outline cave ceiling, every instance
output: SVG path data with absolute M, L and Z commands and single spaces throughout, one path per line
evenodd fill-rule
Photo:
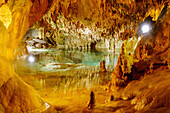
M 104 39 L 105 38 L 109 38 L 109 39 L 113 37 L 115 38 L 124 40 L 136 36 L 136 32 L 140 23 L 142 23 L 148 16 L 152 18 L 152 21 L 156 21 L 158 18 L 166 2 L 169 2 L 166 0 L 54 0 L 51 4 L 51 6 L 44 16 L 44 17 L 34 24 L 37 28 L 42 27 L 46 27 L 47 32 L 48 31 L 53 31 L 57 33 L 58 34 L 70 35 L 80 37 L 86 36 L 89 37 L 95 37 L 95 38 L 99 37 Z

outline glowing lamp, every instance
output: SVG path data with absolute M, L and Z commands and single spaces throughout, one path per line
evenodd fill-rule
M 35 57 L 32 55 L 31 54 L 28 58 L 28 61 L 32 63 L 35 62 Z
M 148 33 L 150 30 L 150 26 L 147 24 L 146 24 L 142 26 L 142 32 L 144 33 Z

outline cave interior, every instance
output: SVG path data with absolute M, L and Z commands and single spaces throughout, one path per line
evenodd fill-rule
M 169 0 L 1 0 L 0 3 L 0 113 L 76 113 L 80 112 L 85 113 L 151 113 L 170 113 L 170 26 L 170 5 Z

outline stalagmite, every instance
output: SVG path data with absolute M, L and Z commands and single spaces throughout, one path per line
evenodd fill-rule
M 90 101 L 87 107 L 91 109 L 93 109 L 95 106 L 95 96 L 93 91 L 91 91 L 90 96 Z
M 105 61 L 103 59 L 100 63 L 100 68 L 99 72 L 106 72 Z

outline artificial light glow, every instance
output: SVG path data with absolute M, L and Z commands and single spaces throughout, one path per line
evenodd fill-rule
M 139 35 L 138 40 L 141 40 L 141 37 Z
M 33 62 L 35 61 L 35 57 L 31 55 L 28 57 L 28 61 L 32 63 Z
M 51 106 L 49 104 L 45 103 L 46 109 L 47 109 Z
M 87 27 L 85 30 L 85 34 L 93 33 L 91 31 L 91 29 L 90 31 Z
M 150 28 L 149 25 L 146 24 L 142 26 L 142 32 L 145 33 L 149 32 Z

